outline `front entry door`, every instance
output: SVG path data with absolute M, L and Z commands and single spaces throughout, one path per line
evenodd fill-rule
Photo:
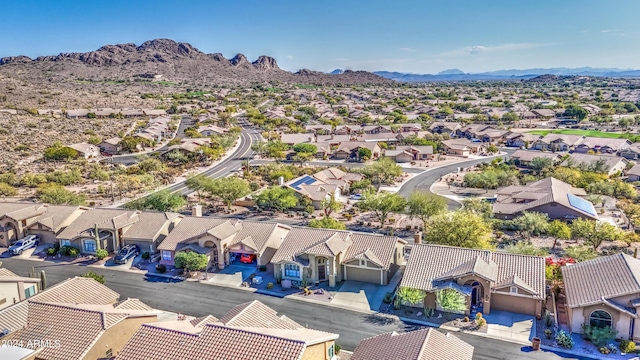
M 326 279 L 326 265 L 324 264 L 320 264 L 322 265 L 318 265 L 318 281 L 325 281 Z

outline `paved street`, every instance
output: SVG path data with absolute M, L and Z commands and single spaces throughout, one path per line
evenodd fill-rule
M 36 271 L 45 270 L 49 286 L 68 278 L 78 275 L 90 270 L 105 276 L 106 285 L 121 294 L 122 298 L 131 297 L 140 299 L 154 308 L 196 316 L 210 315 L 221 316 L 235 305 L 256 299 L 298 322 L 311 328 L 339 333 L 340 337 L 338 343 L 348 350 L 353 350 L 360 340 L 382 333 L 394 331 L 404 331 L 419 328 L 394 319 L 376 315 L 371 315 L 290 299 L 282 299 L 231 288 L 222 288 L 194 282 L 173 282 L 167 279 L 150 281 L 138 274 L 114 270 L 90 268 L 73 265 L 60 265 L 53 263 L 9 258 L 3 260 L 3 266 L 21 275 L 26 275 L 34 266 Z M 543 352 L 527 353 L 528 347 L 483 337 L 461 333 L 455 334 L 475 347 L 475 359 L 561 359 L 554 354 Z

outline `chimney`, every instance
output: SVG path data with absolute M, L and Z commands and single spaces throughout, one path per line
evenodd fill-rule
M 420 231 L 418 231 L 414 233 L 414 243 L 417 244 L 421 244 L 422 238 L 422 232 Z
M 282 176 L 281 175 L 278 179 L 278 184 L 279 186 L 283 186 L 284 184 L 284 177 Z
M 199 204 L 192 206 L 192 216 L 197 217 L 202 217 L 202 206 Z

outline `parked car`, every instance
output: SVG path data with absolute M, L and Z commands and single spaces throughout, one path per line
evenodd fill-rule
M 365 199 L 365 195 L 361 194 L 354 194 L 349 197 L 350 200 L 361 200 Z
M 249 264 L 253 263 L 255 259 L 255 255 L 251 254 L 242 254 L 240 257 L 240 262 L 243 263 Z
M 21 255 L 24 251 L 37 246 L 39 242 L 39 235 L 28 235 L 28 236 L 13 243 L 8 249 L 9 253 L 12 255 Z
M 120 250 L 118 254 L 114 259 L 115 264 L 124 264 L 131 258 L 133 258 L 140 254 L 140 249 L 138 245 L 127 245 Z

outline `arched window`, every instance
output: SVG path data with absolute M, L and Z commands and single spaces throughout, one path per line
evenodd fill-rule
M 612 327 L 612 319 L 611 315 L 607 312 L 603 310 L 596 310 L 591 313 L 589 317 L 589 325 L 593 327 Z

